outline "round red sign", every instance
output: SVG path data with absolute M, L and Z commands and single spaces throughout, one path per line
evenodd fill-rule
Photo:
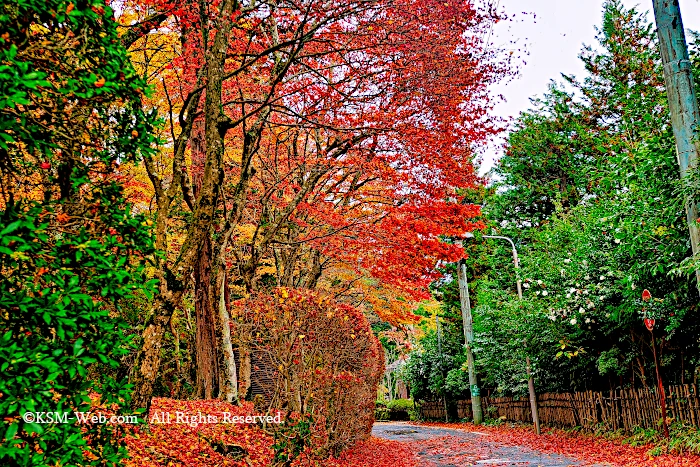
M 644 318 L 644 323 L 646 327 L 649 331 L 652 331 L 655 325 L 655 319 L 648 318 Z

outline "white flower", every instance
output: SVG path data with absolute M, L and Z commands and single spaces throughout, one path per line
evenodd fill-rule
M 631 285 L 632 290 L 635 290 L 636 289 L 636 285 L 634 284 Z
M 577 324 L 577 320 L 574 318 L 573 317 L 570 321 L 571 326 L 572 325 L 576 325 Z
M 605 276 L 600 276 L 599 280 L 603 281 L 604 279 L 605 281 Z
M 568 263 L 567 264 L 571 262 L 571 259 L 568 258 L 564 260 L 564 263 Z
M 610 318 L 611 314 L 610 316 L 610 313 L 606 313 L 606 318 Z
M 566 295 L 566 298 L 571 298 L 571 294 L 570 293 Z
M 600 297 L 599 295 L 599 300 L 603 301 L 605 298 L 605 296 L 601 295 Z
M 540 285 L 544 284 L 543 283 L 543 281 L 541 280 L 537 280 L 537 284 Z
M 578 311 L 582 314 L 586 312 L 585 311 L 583 307 L 580 307 Z
M 595 306 L 593 302 L 589 302 L 591 303 L 588 303 L 588 308 L 591 309 L 595 307 L 593 306 Z
M 569 291 L 570 294 L 574 293 L 575 291 L 576 293 L 576 289 L 574 288 L 570 288 Z
M 589 280 L 591 279 L 590 275 L 586 275 L 584 278 L 585 280 Z
M 613 241 L 617 244 L 620 244 L 621 240 L 620 242 L 620 239 L 616 239 Z
M 552 314 L 553 315 L 549 315 L 549 319 L 553 321 L 557 320 L 556 319 L 556 315 Z
M 589 293 L 589 291 L 588 290 L 584 290 L 583 293 L 584 295 L 588 295 Z
M 529 284 L 528 283 L 524 283 L 523 286 L 523 288 L 527 288 L 525 289 L 529 288 Z
M 546 290 L 542 292 L 543 297 L 544 296 L 547 296 L 548 294 L 548 293 Z
M 588 318 L 586 318 L 585 321 L 586 324 L 590 323 L 592 321 Z
M 540 295 L 540 293 L 542 292 L 538 291 L 537 290 L 536 295 Z

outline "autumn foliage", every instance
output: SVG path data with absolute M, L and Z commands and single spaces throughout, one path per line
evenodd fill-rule
M 374 418 L 374 405 L 378 383 L 383 373 L 383 352 L 364 315 L 357 309 L 312 291 L 277 287 L 271 295 L 261 294 L 236 304 L 239 315 L 232 326 L 243 347 L 258 355 L 274 371 L 271 404 L 271 408 L 280 409 L 290 414 L 291 418 L 311 420 L 308 444 L 314 455 L 336 454 L 356 441 L 368 438 Z
M 179 314 L 189 294 L 195 292 L 197 393 L 205 397 L 236 398 L 233 353 L 226 336 L 228 316 L 218 304 L 275 286 L 323 290 L 356 305 L 371 303 L 369 311 L 396 324 L 413 320 L 410 310 L 384 299 L 388 291 L 405 302 L 428 298 L 428 284 L 439 276 L 436 265 L 463 257 L 463 247 L 443 240 L 482 226 L 477 220 L 481 208 L 463 197 L 462 190 L 483 184 L 472 163 L 479 147 L 502 129 L 499 120 L 488 117 L 492 97 L 488 87 L 510 73 L 509 56 L 488 44 L 489 29 L 503 17 L 485 2 L 422 0 L 278 1 L 272 2 L 133 0 L 124 2 L 123 15 L 117 19 L 136 66 L 156 90 L 143 104 L 158 111 L 166 123 L 159 135 L 166 141 L 158 156 L 133 169 L 133 200 L 153 212 L 156 228 L 156 245 L 168 254 L 155 259 L 160 288 L 143 331 L 144 344 L 130 375 L 135 384 L 134 407 L 147 406 L 159 375 L 164 337 L 173 314 Z M 384 298 L 365 300 L 377 290 Z M 193 271 L 207 270 L 206 277 Z

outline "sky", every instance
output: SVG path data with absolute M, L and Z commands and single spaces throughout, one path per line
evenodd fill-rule
M 505 21 L 496 25 L 493 36 L 494 45 L 512 48 L 511 41 L 515 41 L 515 49 L 525 45 L 529 55 L 524 57 L 525 64 L 520 68 L 520 76 L 509 82 L 493 87 L 495 94 L 502 94 L 507 100 L 497 105 L 494 114 L 503 117 L 517 117 L 519 113 L 530 108 L 530 97 L 539 96 L 546 92 L 551 80 L 561 81 L 561 73 L 583 76 L 583 67 L 578 55 L 584 44 L 595 45 L 595 27 L 602 22 L 602 7 L 605 0 L 498 0 L 501 8 L 511 15 L 515 15 L 514 21 Z M 700 30 L 700 0 L 679 0 L 684 26 L 688 29 Z M 485 156 L 481 172 L 485 173 L 501 155 L 500 143 L 492 144 Z M 648 11 L 648 20 L 653 21 L 652 0 L 622 0 L 626 7 L 637 6 L 639 11 Z

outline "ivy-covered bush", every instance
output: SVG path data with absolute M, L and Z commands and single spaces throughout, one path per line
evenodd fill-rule
M 383 352 L 363 313 L 357 309 L 310 290 L 278 288 L 270 295 L 260 295 L 237 303 L 238 316 L 234 324 L 234 335 L 239 336 L 239 344 L 264 357 L 274 372 L 276 390 L 271 402 L 275 409 L 284 410 L 292 420 L 309 420 L 313 422 L 310 427 L 296 422 L 298 426 L 303 427 L 310 455 L 322 458 L 330 454 L 336 454 L 357 441 L 369 436 L 374 419 L 374 410 L 378 384 L 383 374 Z M 277 458 L 297 457 L 299 448 L 297 436 L 294 443 L 277 443 L 282 448 L 293 448 L 295 456 L 285 456 L 283 451 Z
M 114 465 L 125 455 L 119 440 L 119 425 L 76 423 L 74 411 L 87 412 L 98 405 L 117 414 L 129 399 L 129 387 L 116 371 L 92 371 L 100 377 L 87 378 L 89 367 L 116 368 L 129 347 L 122 324 L 117 318 L 120 303 L 137 289 L 148 292 L 151 285 L 142 278 L 144 262 L 153 251 L 147 220 L 131 211 L 122 194 L 119 163 L 150 154 L 152 118 L 142 112 L 139 99 L 145 86 L 131 67 L 118 37 L 112 11 L 103 1 L 9 0 L 0 4 L 0 372 L 0 415 L 5 421 L 0 429 L 0 464 L 25 466 Z M 41 423 L 42 416 L 32 422 L 32 412 L 68 414 L 67 422 Z

